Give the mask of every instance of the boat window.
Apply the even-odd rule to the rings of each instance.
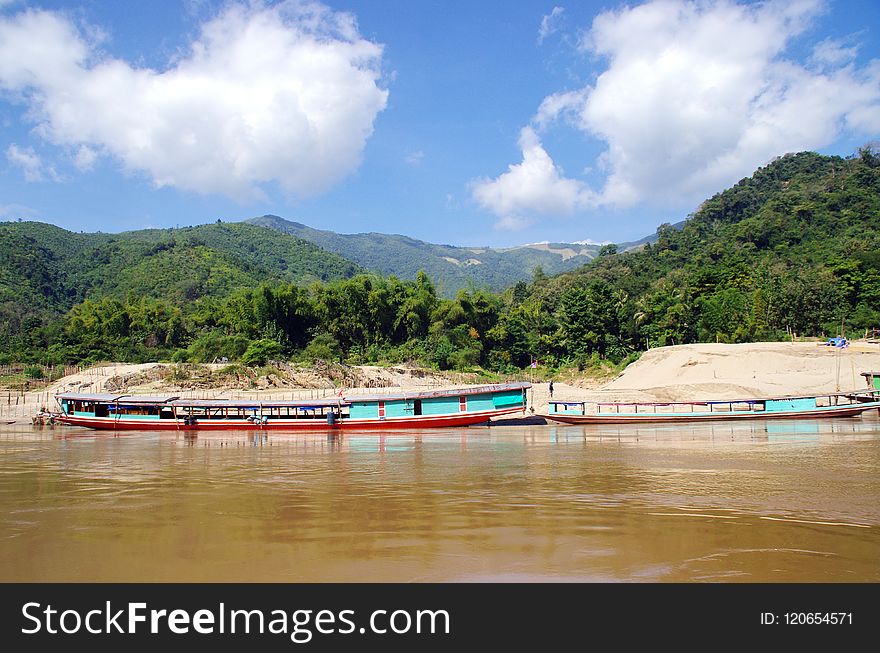
[[[422,415],[422,400],[420,399],[415,399],[414,402],[414,415]]]

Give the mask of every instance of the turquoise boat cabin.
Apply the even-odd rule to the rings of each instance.
[[[462,413],[477,413],[503,409],[524,407],[526,403],[525,394],[528,384],[513,383],[502,386],[486,386],[454,390],[443,390],[391,395],[353,396],[346,397],[349,407],[349,415],[351,419],[379,419],[420,416],[430,417]]]

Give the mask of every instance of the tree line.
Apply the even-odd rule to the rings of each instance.
[[[223,358],[254,366],[273,359],[338,360],[354,363],[397,363],[410,361],[437,368],[462,370],[480,367],[505,373],[524,368],[536,359],[549,368],[626,362],[648,347],[696,342],[740,342],[838,334],[842,324],[849,334],[880,326],[880,156],[870,147],[847,159],[804,153],[783,157],[707,201],[678,230],[666,224],[659,226],[656,241],[637,251],[618,253],[613,245],[604,247],[594,261],[578,270],[549,278],[538,268],[531,279],[498,293],[470,286],[452,299],[442,298],[424,271],[411,281],[362,272],[350,278],[305,284],[279,281],[188,301],[131,293],[89,297],[56,319],[33,317],[0,327],[0,361],[42,361],[56,364],[105,360],[137,362],[158,360],[208,362]]]

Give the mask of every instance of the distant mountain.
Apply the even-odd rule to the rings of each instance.
[[[434,244],[401,235],[377,233],[340,234],[332,231],[320,230],[273,215],[267,215],[246,220],[244,223],[268,228],[306,240],[356,263],[364,268],[411,281],[421,269],[436,283],[440,294],[452,298],[458,290],[472,284],[499,292],[519,281],[530,279],[538,266],[549,276],[577,268],[591,262],[603,245],[588,243],[538,243],[509,248],[473,248]],[[625,251],[656,239],[656,235],[632,243],[618,244],[618,251]]]
[[[166,298],[175,301],[189,301],[205,296],[224,296],[234,288],[256,286],[265,281],[283,281],[303,283],[348,278],[361,271],[356,264],[296,237],[272,232],[254,225],[239,223],[218,223],[178,229],[153,229],[112,234],[96,233],[74,233],[52,225],[38,222],[0,222],[0,318],[21,319],[23,315],[66,310],[86,297],[135,295]]]

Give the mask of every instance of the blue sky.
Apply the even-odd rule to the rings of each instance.
[[[76,231],[112,231],[238,220],[268,213],[343,233],[378,231],[449,244],[505,246],[541,241],[626,241],[652,233],[659,223],[682,220],[702,201],[785,152],[807,150],[846,156],[880,136],[880,3],[850,0],[758,2],[659,0],[645,3],[349,0],[323,2],[213,2],[205,0],[42,2],[0,0],[0,219],[40,219]]]

